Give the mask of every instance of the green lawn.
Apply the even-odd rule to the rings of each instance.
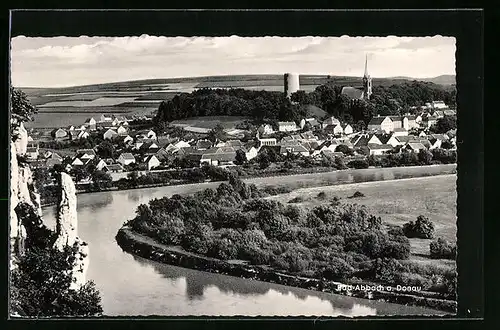
[[[326,203],[335,196],[339,197],[344,202],[366,205],[371,214],[381,217],[384,224],[401,226],[411,220],[416,220],[418,215],[425,215],[434,223],[436,236],[440,236],[455,243],[457,230],[456,223],[456,175],[441,175],[437,176],[409,179],[372,182],[321,187],[297,189],[290,193],[271,197],[268,198],[287,203],[292,199],[299,196],[305,198],[304,202],[295,205],[301,205],[308,207]],[[424,255],[428,255],[430,240],[420,239],[410,239],[414,259],[421,262],[440,263],[454,263],[443,260],[436,261],[427,259]],[[357,191],[363,193],[365,197],[348,199]],[[325,192],[326,200],[319,200],[317,196],[319,192]]]

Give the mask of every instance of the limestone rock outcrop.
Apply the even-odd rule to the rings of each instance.
[[[75,263],[72,270],[73,281],[71,287],[73,289],[77,289],[86,282],[86,275],[88,267],[89,257],[89,252],[88,245],[78,237],[77,226],[77,207],[76,190],[75,185],[71,177],[65,173],[60,173],[60,183],[61,193],[58,204],[56,228],[57,238],[54,245],[56,248],[62,251],[65,246],[76,246],[77,250],[75,257]]]
[[[76,208],[77,204],[76,197],[76,189],[74,183],[71,178],[67,173],[60,173],[60,180],[61,193],[58,205],[56,224],[56,232],[58,236],[54,246],[62,251],[65,246],[72,246],[75,244],[77,236],[77,215]]]

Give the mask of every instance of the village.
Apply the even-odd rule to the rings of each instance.
[[[31,135],[26,155],[28,160],[34,168],[45,168],[50,170],[57,166],[72,174],[78,182],[91,182],[91,172],[96,170],[108,173],[114,181],[127,177],[127,173],[135,171],[142,175],[152,171],[161,171],[200,166],[206,164],[224,168],[240,165],[255,158],[261,153],[270,149],[281,155],[292,155],[316,160],[326,158],[341,158],[345,161],[365,159],[369,156],[380,156],[402,152],[418,153],[422,150],[431,150],[439,148],[456,150],[456,130],[452,129],[442,134],[433,134],[432,129],[441,118],[457,116],[455,110],[450,110],[441,100],[424,105],[418,115],[388,116],[374,116],[368,124],[366,130],[355,131],[353,127],[332,116],[321,119],[315,118],[303,118],[300,123],[290,122],[277,122],[276,128],[269,124],[260,125],[252,132],[225,129],[226,139],[212,141],[203,133],[196,133],[197,138],[184,139],[159,132],[154,128],[152,116],[119,116],[102,114],[99,118],[88,118],[83,125],[54,129],[45,140],[34,132]],[[47,139],[64,144],[77,140],[81,146],[84,141],[94,137],[105,142],[114,151],[106,154],[98,150],[100,145],[90,148],[56,150],[42,147],[47,144]],[[254,134],[252,139],[245,138],[243,133]],[[140,128],[133,123],[142,122]],[[93,171],[80,171],[91,167]]]

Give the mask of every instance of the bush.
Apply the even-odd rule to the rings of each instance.
[[[348,165],[349,168],[360,169],[365,169],[369,167],[369,165],[368,161],[364,160],[353,160],[349,162]]]
[[[341,258],[333,257],[330,261],[328,266],[321,272],[321,276],[328,280],[343,280],[351,277],[354,272],[354,268]]]
[[[324,191],[320,191],[322,192],[318,193],[317,198],[321,200],[327,199],[326,198],[326,193]]]
[[[400,227],[395,227],[388,230],[388,234],[394,236],[405,236],[403,229]]]
[[[434,226],[432,222],[426,217],[419,215],[417,218],[416,222],[411,221],[403,225],[403,231],[406,237],[411,238],[415,238],[432,239],[434,235]]]
[[[433,241],[429,244],[430,252],[431,257],[439,259],[439,258],[456,260],[456,245],[450,243],[444,239],[440,237],[438,239]]]
[[[288,201],[288,203],[300,203],[305,201],[305,199],[303,197],[299,196],[296,197]]]
[[[366,196],[362,193],[358,191],[356,191],[353,195],[348,197],[349,198],[357,198],[364,197]]]

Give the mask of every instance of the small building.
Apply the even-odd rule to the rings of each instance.
[[[273,146],[277,145],[277,141],[276,138],[261,138],[257,140],[259,141],[259,147],[262,146]]]
[[[186,142],[181,140],[181,141],[176,142],[174,145],[175,148],[179,149],[191,147],[190,143]]]
[[[378,116],[377,117],[373,117],[368,124],[368,130],[377,131],[384,131],[387,133],[393,132],[394,128],[394,124],[391,119],[387,116],[382,117]]]
[[[196,149],[201,150],[206,150],[212,147],[212,142],[208,140],[204,139],[200,140],[198,140],[195,145]]]
[[[80,159],[81,158],[75,157],[71,162],[71,166],[82,166],[86,163]]]
[[[58,129],[56,129],[51,132],[52,137],[57,140],[64,139],[68,137],[68,134],[64,129],[60,128]]]
[[[118,135],[128,135],[128,129],[122,125],[120,125],[117,129],[116,131]]]
[[[219,166],[229,166],[234,165],[234,161],[236,156],[236,152],[230,152],[228,153],[205,153],[201,155],[200,161],[200,165],[206,164],[210,165]]]
[[[100,122],[103,123],[111,123],[112,121],[112,117],[104,114],[102,114],[100,118]]]
[[[119,135],[118,134],[116,131],[115,131],[111,129],[108,129],[103,135],[103,139],[106,139],[111,140]]]
[[[408,136],[408,131],[404,128],[395,128],[393,132],[392,136]]]
[[[454,110],[444,110],[443,112],[444,116],[456,116],[456,111]]]
[[[285,144],[280,147],[280,154],[285,155],[289,153],[296,155],[299,154],[303,156],[310,156],[310,153],[308,149],[301,144]]]
[[[262,135],[269,135],[274,133],[274,131],[271,125],[267,124],[263,124],[265,125],[261,125],[258,129],[259,134]]]
[[[35,160],[38,159],[39,155],[39,151],[38,147],[27,147],[26,150],[26,157],[31,160]]]
[[[343,134],[348,135],[353,134],[353,129],[351,125],[346,123],[347,124],[342,124]]]
[[[298,130],[297,126],[295,122],[278,122],[278,130],[281,132],[289,132],[296,131]]]
[[[136,162],[135,157],[130,153],[123,153],[118,157],[117,162],[118,162],[124,166],[129,165]]]
[[[386,153],[392,150],[393,148],[393,146],[389,144],[368,144],[367,147],[369,151],[369,155],[381,155]]]
[[[78,139],[86,139],[91,135],[86,131],[79,131],[79,132],[76,137]]]
[[[307,122],[312,128],[321,127],[321,124],[314,118],[305,118],[300,121],[300,128],[302,129],[306,126]]]
[[[322,127],[323,129],[327,127],[328,126],[334,126],[339,125],[341,124],[339,120],[336,118],[332,116],[325,119],[322,123]]]
[[[405,145],[405,149],[414,152],[418,152],[421,150],[426,150],[425,146],[422,143],[418,142],[409,142]]]
[[[145,161],[147,168],[147,170],[150,170],[156,167],[160,166],[161,163],[155,155],[150,155],[146,157]]]
[[[124,171],[124,168],[119,164],[110,164],[108,165],[107,165],[102,169],[104,172],[113,173],[119,173]]]
[[[409,129],[409,124],[408,117],[404,116],[389,116],[393,123],[393,127],[394,129],[399,128],[403,128],[407,130]]]
[[[92,130],[96,130],[96,124],[97,124],[96,120],[92,117],[87,119],[86,118],[85,125],[89,128],[87,129],[94,131]]]
[[[81,158],[84,159],[94,159],[96,156],[95,150],[93,149],[79,149],[76,151],[76,155]]]

